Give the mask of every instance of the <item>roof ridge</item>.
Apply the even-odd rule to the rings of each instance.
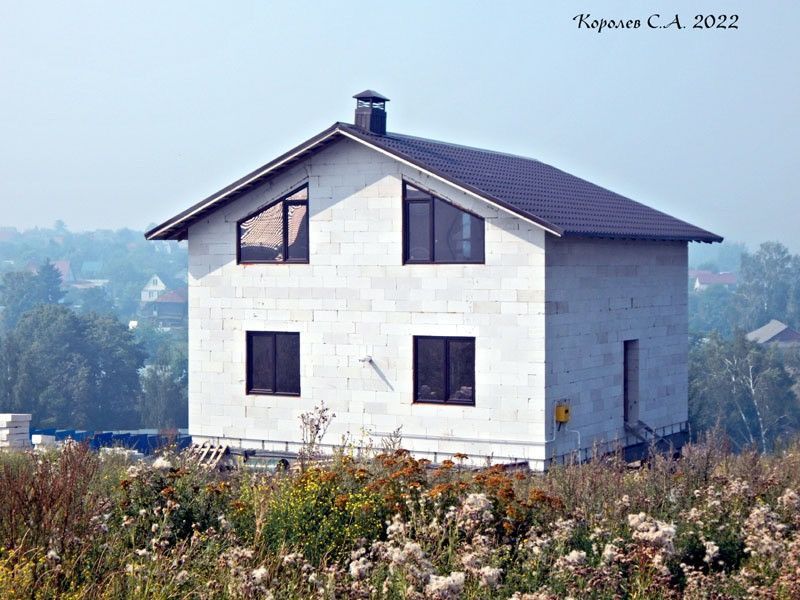
[[[439,144],[454,148],[458,148],[496,155],[506,157],[535,162],[542,164],[547,164],[535,158],[518,154],[503,152],[495,150],[462,144],[453,143],[435,139],[416,136],[394,132],[387,132],[384,137],[388,137],[395,136],[402,139],[408,139]]]

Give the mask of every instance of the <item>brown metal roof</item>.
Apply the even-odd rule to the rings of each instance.
[[[210,212],[228,204],[241,194],[314,152],[344,136],[377,149],[406,162],[541,226],[553,234],[561,236],[715,242],[723,241],[721,237],[536,160],[502,153],[394,133],[378,135],[350,124],[336,123],[331,127],[292,150],[146,233],[147,239],[184,239],[189,226]]]

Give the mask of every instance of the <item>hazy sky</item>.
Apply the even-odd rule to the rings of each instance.
[[[776,238],[800,252],[800,164],[800,2],[573,1],[304,1],[14,2],[0,0],[0,225],[47,226],[62,218],[71,229],[143,227],[166,219],[337,121],[352,121],[353,94],[369,87],[389,96],[388,127],[394,131],[531,156],[735,240],[753,243]],[[699,30],[691,27],[701,6],[739,16],[738,30]],[[602,31],[578,29],[574,16],[588,11],[593,18],[643,19],[640,29]],[[649,29],[644,21],[655,12],[665,25],[678,13],[686,29]]]

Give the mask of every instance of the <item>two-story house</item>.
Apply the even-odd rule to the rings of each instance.
[[[577,450],[641,443],[645,428],[680,445],[687,426],[687,241],[717,242],[720,237],[533,159],[386,131],[386,97],[368,90],[356,96],[355,124],[338,123],[146,233],[150,240],[189,240],[189,429],[194,438],[271,451],[297,451],[301,440],[299,416],[323,402],[336,414],[325,441],[335,443],[344,435],[376,442],[400,429],[405,448],[436,461],[462,451],[474,460],[527,461],[536,469]]]

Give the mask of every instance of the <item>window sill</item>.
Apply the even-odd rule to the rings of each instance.
[[[276,392],[264,390],[259,390],[254,389],[246,391],[246,395],[271,396],[299,397],[301,396],[301,393],[281,392]]]
[[[288,260],[284,261],[240,261],[236,264],[245,266],[250,265],[275,265],[298,264],[310,264],[310,260]]]
[[[445,400],[419,399],[413,400],[413,404],[429,404],[447,406],[474,407],[475,405],[474,400],[470,401],[452,400],[443,401]]]
[[[427,261],[405,260],[402,265],[486,265],[485,261]]]

